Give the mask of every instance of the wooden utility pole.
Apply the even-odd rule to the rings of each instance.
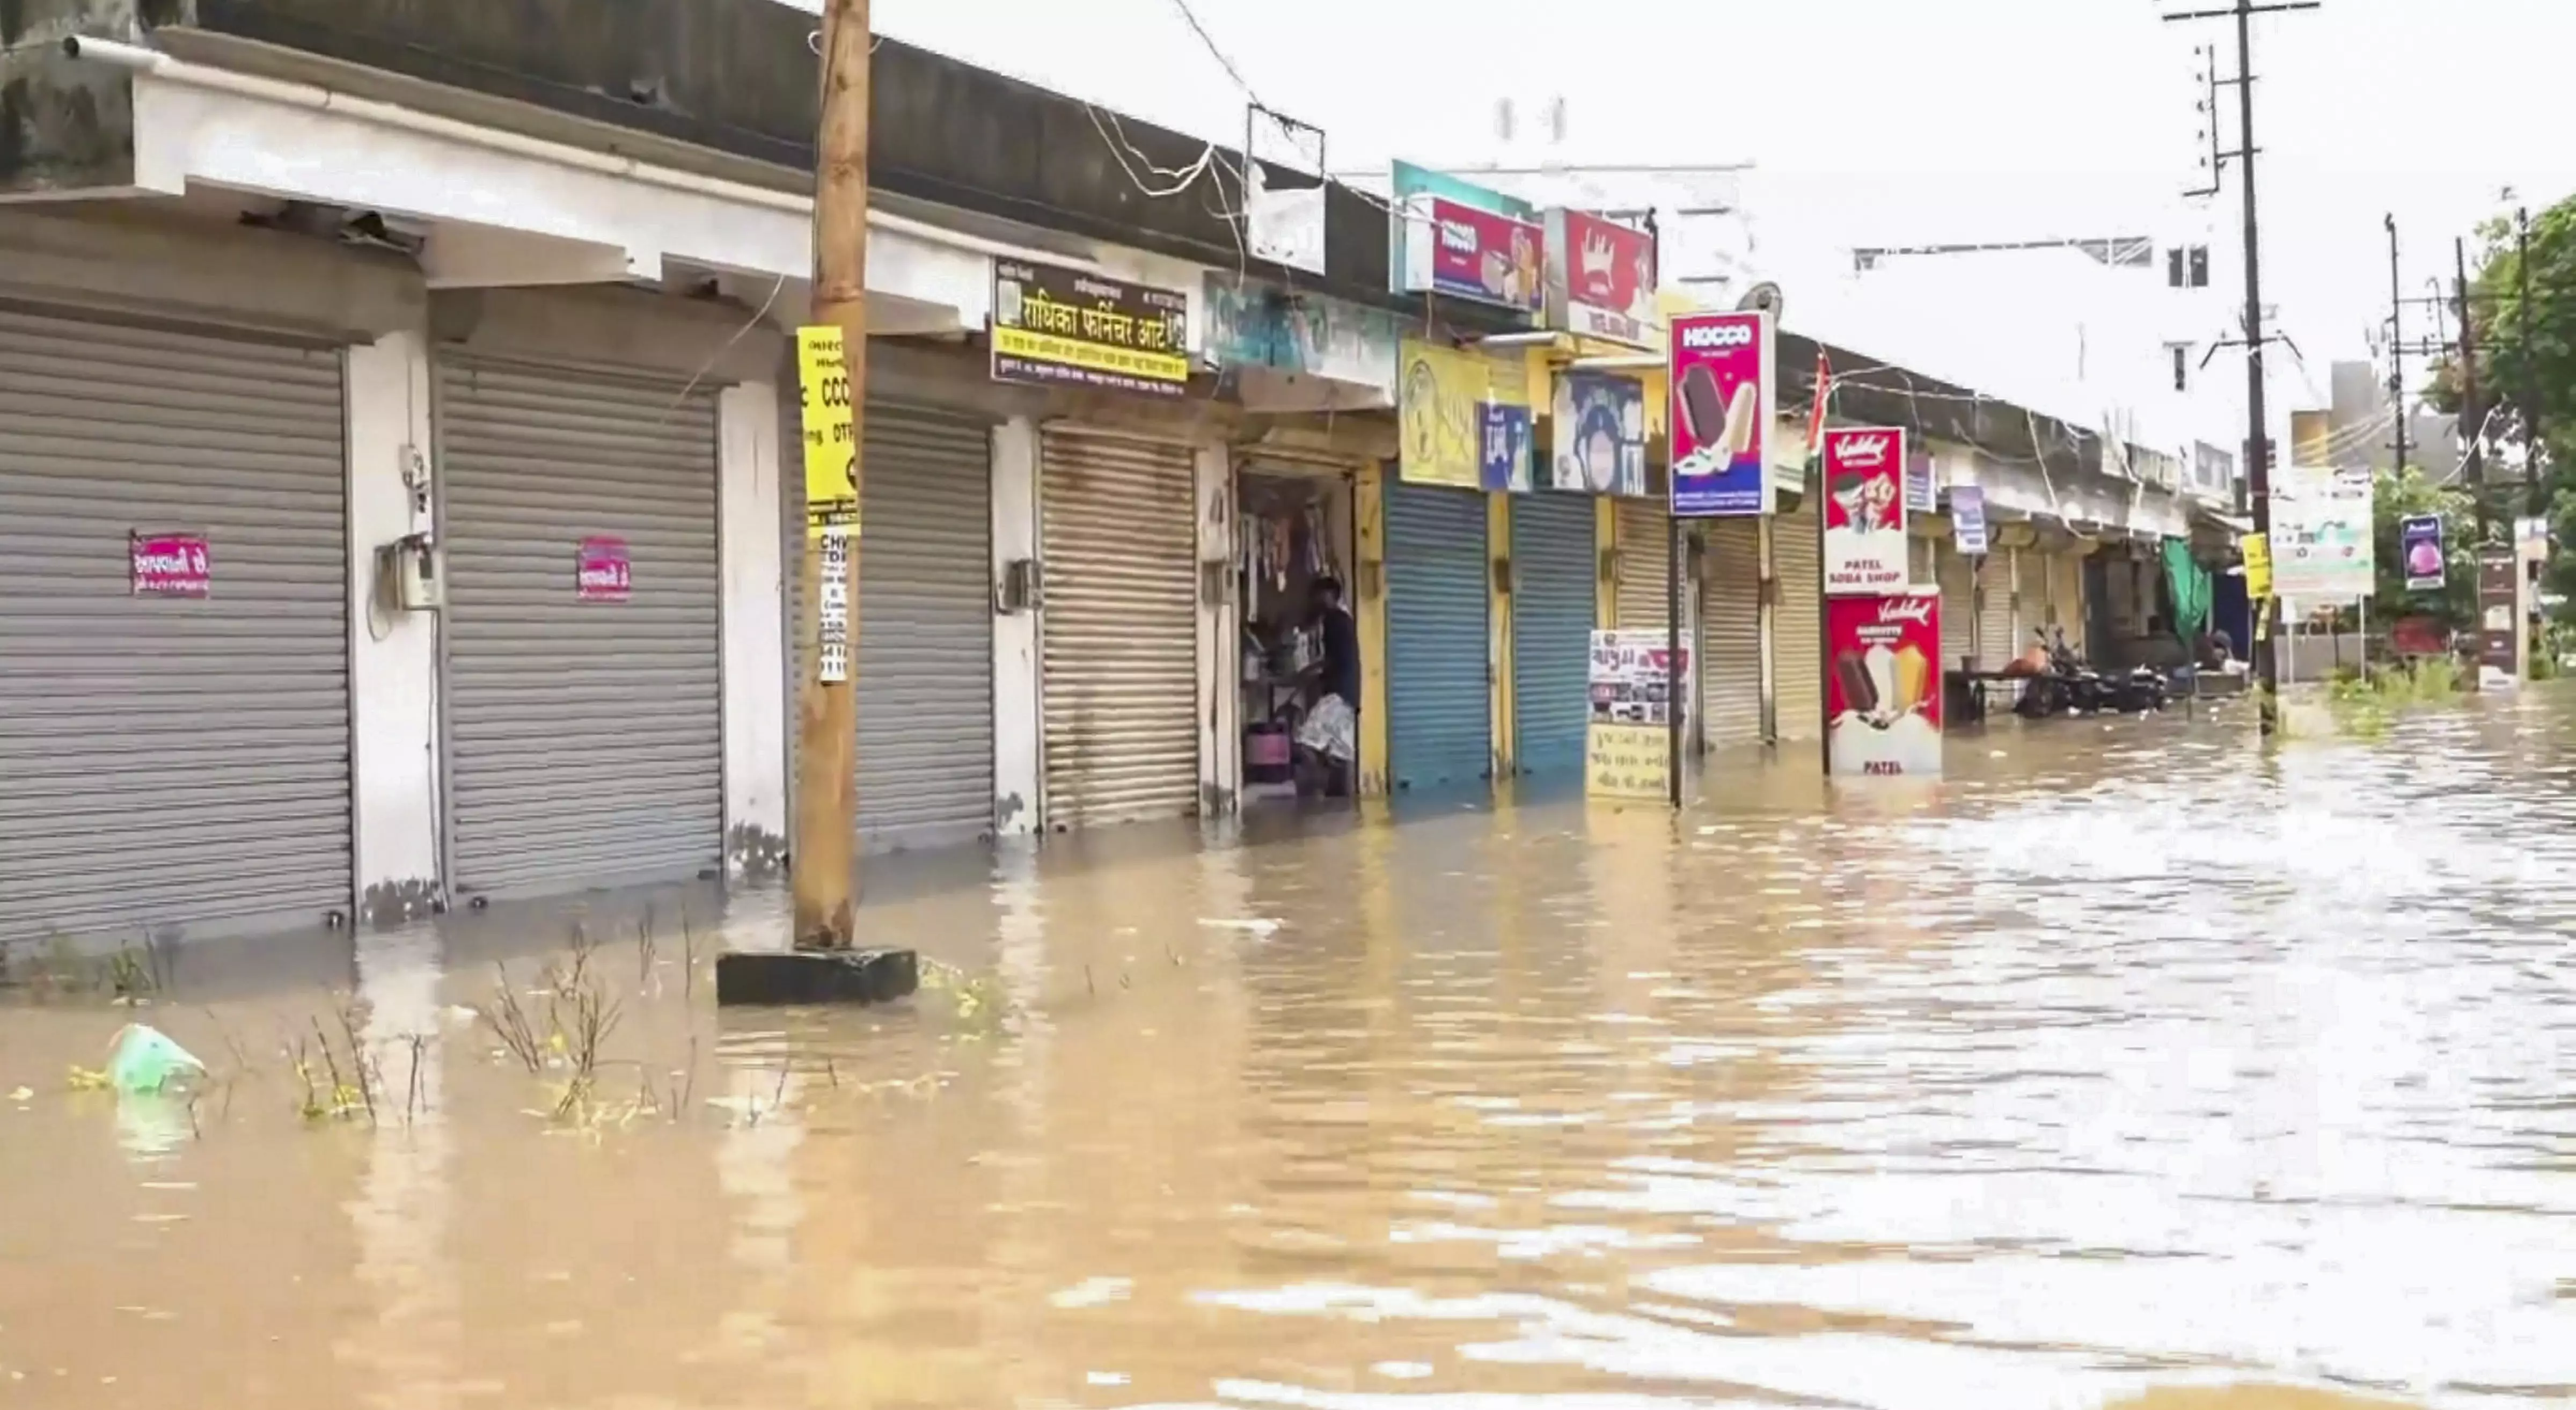
[[[2318,9],[2322,0],[2275,0],[2271,3],[2235,0],[2231,8],[2165,14],[2166,21],[2233,20],[2238,62],[2239,147],[2232,155],[2240,164],[2245,267],[2243,344],[2247,350],[2248,453],[2247,476],[2255,532],[2268,541],[2271,527],[2271,474],[2263,354],[2268,340],[2263,327],[2260,276],[2260,243],[2255,168],[2258,151],[2254,121],[2251,21],[2254,15]],[[2258,691],[2258,730],[2270,737],[2278,728],[2278,660],[2280,625],[2277,596],[2268,596],[2254,604],[2256,645],[2253,655]]]
[[[799,639],[797,805],[791,852],[794,945],[801,950],[846,950],[854,945],[856,889],[855,659],[860,617],[858,574],[866,361],[866,253],[871,42],[868,0],[826,0],[820,24],[821,75],[814,203],[812,306],[809,325],[798,337],[808,502]],[[846,457],[846,485],[833,483]],[[841,513],[825,512],[831,501],[844,501]],[[838,358],[826,351],[837,331]]]

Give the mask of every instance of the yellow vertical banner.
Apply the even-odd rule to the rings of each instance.
[[[2322,410],[2291,411],[2291,465],[2326,467],[2331,464],[2333,440],[2330,413]]]
[[[860,536],[860,507],[854,472],[856,456],[854,414],[843,333],[837,326],[802,326],[797,332],[807,529],[809,539]]]
[[[1361,701],[1359,705],[1359,783],[1363,796],[1384,796],[1388,791],[1391,752],[1388,720],[1387,629],[1384,514],[1385,471],[1381,462],[1361,466],[1355,482],[1357,554],[1356,612],[1362,671]]]

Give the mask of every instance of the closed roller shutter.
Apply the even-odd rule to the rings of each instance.
[[[721,865],[722,828],[716,398],[659,380],[450,358],[440,364],[438,409],[448,581],[446,690],[455,889],[470,893],[526,892],[697,874]],[[576,549],[588,537],[623,538],[631,558],[632,594],[626,602],[582,602],[574,589]]]
[[[1978,614],[1981,664],[1985,669],[2000,670],[2020,653],[2022,645],[2013,604],[2013,550],[1996,548],[1984,557],[1978,573]],[[2000,706],[2018,699],[2020,686],[2007,683],[1989,687],[1989,701]]]
[[[131,329],[0,310],[0,948],[53,936],[138,938],[179,926],[198,934],[313,922],[350,905],[351,855],[344,424],[341,355],[168,331]],[[212,590],[205,599],[133,597],[130,540],[137,531],[204,535]]]
[[[2047,559],[2050,588],[2050,601],[2056,624],[2064,630],[2069,645],[2080,655],[2086,650],[2085,614],[2083,605],[2081,559],[2073,554],[2050,554]]]
[[[1669,519],[1662,506],[1651,501],[1622,499],[1616,502],[1617,528],[1617,626],[1624,630],[1656,630],[1666,628],[1670,613],[1670,546],[1667,538]]]
[[[1918,588],[1934,584],[1937,579],[1936,559],[1938,544],[1933,538],[1916,536],[1908,538],[1908,584]]]
[[[1774,564],[1778,585],[1778,604],[1775,612],[1774,675],[1778,697],[1777,728],[1781,740],[1813,740],[1821,737],[1823,700],[1821,562],[1817,513],[1811,499],[1808,505],[1775,521]]]
[[[856,660],[858,826],[864,848],[894,850],[975,839],[991,832],[993,723],[990,563],[990,424],[979,419],[873,401],[865,408]],[[788,397],[782,434],[792,675],[787,696],[790,762],[798,749],[796,693],[812,658],[801,639],[804,555],[800,414]]]
[[[1488,658],[1487,509],[1481,492],[1396,482],[1387,487],[1385,510],[1387,541],[1388,685],[1391,762],[1395,789],[1429,791],[1489,778],[1492,764]]]
[[[1945,671],[1960,669],[1963,661],[1975,654],[1975,602],[1973,565],[1969,559],[1945,543],[1937,546],[1936,570],[1939,587],[1941,619],[1940,633]]]
[[[1759,527],[1754,518],[1725,518],[1705,521],[1709,544],[1701,593],[1702,676],[1709,746],[1714,749],[1761,742]]]
[[[1058,829],[1137,819],[1191,816],[1198,808],[1196,689],[1196,526],[1193,457],[1188,445],[1137,441],[1066,427],[1048,427],[1042,436],[1043,706],[1047,822]]]
[[[1514,764],[1520,774],[1536,776],[1575,775],[1582,770],[1588,714],[1589,640],[1596,618],[1595,510],[1592,498],[1568,494],[1536,494],[1516,498],[1511,506]]]

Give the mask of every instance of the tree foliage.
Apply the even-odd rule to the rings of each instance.
[[[2373,607],[2374,616],[2430,615],[2449,628],[2465,628],[2476,618],[2476,549],[2471,536],[2475,510],[2469,493],[2460,487],[2434,484],[2419,471],[2411,469],[2402,477],[2384,473],[2377,477],[2374,498],[2374,533],[2377,575]],[[2400,526],[2406,518],[2441,515],[2445,531],[2446,583],[2440,590],[2408,590],[2400,543]]]

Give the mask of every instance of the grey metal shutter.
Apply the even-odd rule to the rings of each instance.
[[[1511,509],[1514,766],[1521,775],[1548,777],[1579,775],[1584,765],[1591,632],[1596,621],[1595,501],[1584,495],[1540,493],[1515,497]]]
[[[1434,791],[1490,778],[1492,770],[1487,509],[1482,492],[1398,482],[1386,485],[1388,683],[1391,770],[1396,791]]]
[[[1669,619],[1670,549],[1667,537],[1669,519],[1662,505],[1651,500],[1622,499],[1615,501],[1617,556],[1617,626],[1624,630],[1652,630],[1665,628]]]
[[[863,848],[876,851],[935,846],[989,836],[992,826],[993,729],[990,468],[991,425],[983,419],[872,400],[865,409],[856,661],[858,825]],[[800,409],[792,395],[784,399],[781,456],[791,674],[787,688],[790,777],[798,748],[796,694],[812,659],[801,640],[805,538]]]
[[[1947,542],[1936,544],[1936,573],[1940,596],[1940,630],[1944,671],[1959,669],[1963,660],[1975,655],[1975,606],[1973,566]]]
[[[1714,749],[1756,743],[1761,740],[1759,522],[1747,516],[1705,520],[1709,546],[1701,589],[1701,666],[1709,745]]]
[[[445,669],[453,889],[483,895],[690,876],[721,865],[723,815],[716,397],[675,382],[446,356],[440,360],[437,409],[449,599]],[[577,546],[591,536],[622,537],[631,553],[633,586],[627,602],[581,602],[574,587]]]
[[[1067,426],[1048,426],[1041,436],[1042,685],[1046,822],[1059,829],[1130,820],[1190,816],[1198,811],[1196,511],[1193,449],[1185,444],[1143,441]]]
[[[314,922],[350,907],[352,869],[342,354],[163,330],[145,330],[0,309],[0,947],[46,939],[235,931]],[[208,542],[212,595],[196,600],[133,597],[129,536],[138,531],[202,534]]]
[[[2022,651],[2023,642],[2017,629],[2013,598],[2015,587],[2013,550],[1996,548],[1984,556],[1977,574],[1979,631],[1981,668],[1999,671]],[[2020,687],[2013,683],[1988,687],[1989,703],[2000,707],[2018,699]]]
[[[1821,635],[1822,631],[1822,582],[1817,510],[1811,497],[1806,506],[1775,521],[1774,566],[1778,584],[1778,602],[1774,618],[1774,663],[1778,737],[1784,740],[1803,741],[1821,738],[1823,699]]]

